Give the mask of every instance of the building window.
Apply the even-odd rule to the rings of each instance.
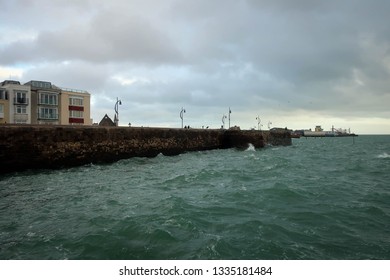
[[[26,106],[15,106],[15,110],[16,114],[27,114],[27,110]]]
[[[83,106],[83,98],[77,97],[70,97],[69,100],[69,105],[74,106]]]
[[[39,114],[38,118],[40,119],[57,120],[58,118],[58,109],[56,108],[50,108],[43,107],[39,108]]]
[[[14,103],[17,104],[28,104],[27,92],[26,94],[26,92],[16,91],[15,94]]]
[[[0,89],[0,99],[5,100],[9,99],[8,98],[6,90],[2,89]]]
[[[4,118],[4,104],[0,104],[0,118]]]
[[[31,85],[34,87],[41,88],[45,88],[49,89],[51,88],[51,84],[50,82],[36,81],[32,81]]]
[[[70,117],[73,118],[83,118],[83,111],[75,111],[71,110],[70,113]]]
[[[58,95],[56,94],[44,92],[39,94],[39,104],[52,105],[58,105]]]

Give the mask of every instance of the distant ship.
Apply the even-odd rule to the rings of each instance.
[[[346,130],[347,129],[335,129],[333,125],[331,131],[325,131],[320,127],[322,126],[316,126],[314,131],[310,130],[301,130],[293,132],[296,134],[299,134],[304,137],[340,137],[357,136],[359,136],[355,134],[350,132],[350,129]]]

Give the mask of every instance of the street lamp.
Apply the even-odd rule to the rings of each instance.
[[[232,112],[229,106],[229,112],[228,116],[229,116],[228,118],[229,122],[229,130],[230,128],[230,115],[231,115]]]
[[[118,108],[119,110],[119,105],[122,105],[121,99],[120,101],[117,96],[117,101],[116,101],[114,109],[115,109],[115,113],[114,122],[116,126],[118,126],[119,120],[119,115]]]
[[[183,123],[184,113],[186,113],[186,110],[182,107],[180,114],[181,121],[182,123],[181,124],[182,129],[183,127]]]
[[[222,129],[224,129],[225,119],[228,117],[224,114],[222,117]]]

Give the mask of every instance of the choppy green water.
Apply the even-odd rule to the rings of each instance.
[[[12,174],[0,177],[0,259],[390,259],[390,136],[359,136],[353,145],[352,138],[295,139],[291,147],[269,147],[264,149],[240,151],[234,149],[187,153],[176,157],[134,158],[107,165],[95,165],[52,171],[38,171]]]

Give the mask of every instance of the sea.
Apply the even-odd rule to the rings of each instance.
[[[190,152],[175,156],[160,155],[154,158],[132,158],[109,164],[95,164],[56,170],[29,170],[0,176],[0,259],[5,260],[98,260],[260,260],[371,260],[390,259],[390,135],[363,135],[356,137],[308,138],[293,139],[292,146],[270,146],[256,149],[251,145],[245,150],[231,149]]]

